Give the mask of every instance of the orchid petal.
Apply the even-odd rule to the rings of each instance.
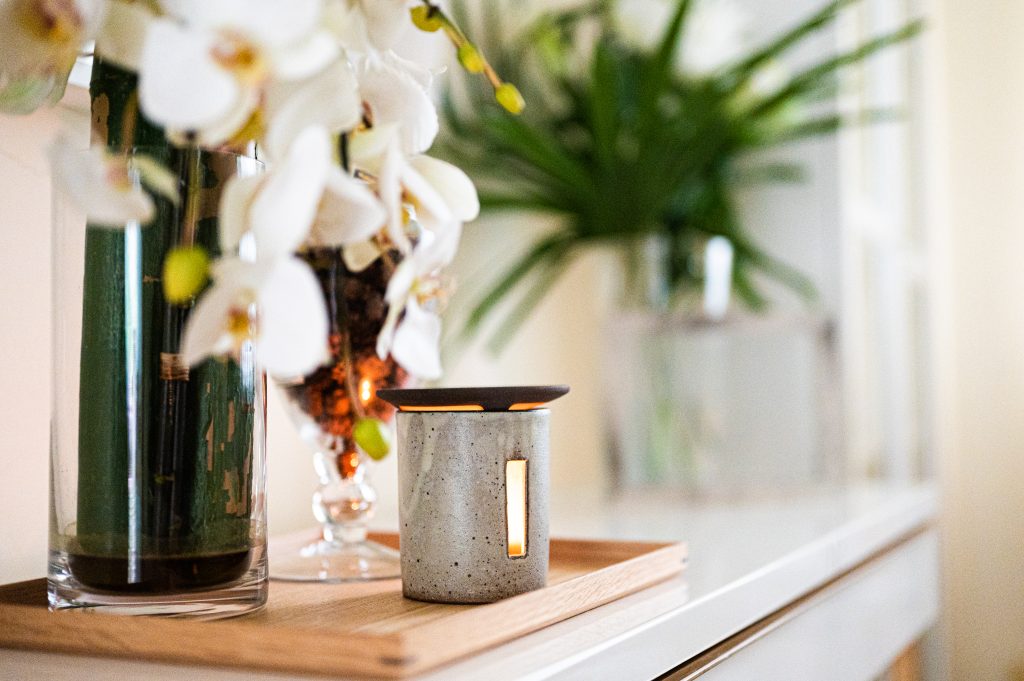
[[[398,319],[404,310],[404,305],[400,308],[394,305],[390,308],[384,323],[377,339],[376,348],[376,353],[380,359],[386,359],[390,352],[393,341]]]
[[[255,291],[263,285],[269,275],[273,262],[256,262],[233,256],[217,258],[210,266],[211,279],[221,285],[231,284],[236,290],[248,290]]]
[[[378,356],[383,360],[387,357],[391,349],[398,320],[404,311],[414,284],[418,275],[416,263],[412,258],[407,258],[400,263],[393,273],[386,289],[385,300],[388,304],[388,313],[377,340],[376,351]]]
[[[276,47],[295,44],[312,33],[321,17],[323,10],[323,0],[289,0],[285,2],[278,0],[236,0],[238,9],[230,8],[231,2],[225,3],[228,7],[222,12],[228,16],[230,21],[265,45]],[[215,5],[225,0],[210,1],[203,0],[203,4]]]
[[[127,70],[138,71],[141,65],[141,60],[147,29],[156,16],[151,9],[142,3],[126,2],[122,0],[111,0],[102,26],[96,40],[96,52],[106,60],[114,63]]]
[[[317,31],[298,43],[291,45],[284,49],[276,50],[272,53],[271,62],[274,73],[278,78],[290,80],[308,77],[322,69],[338,56],[340,49],[330,34],[325,31]]]
[[[372,240],[362,242],[358,242],[345,246],[343,250],[343,260],[346,267],[350,272],[357,273],[362,272],[377,260],[381,255],[381,251],[378,245]]]
[[[370,109],[374,125],[399,124],[402,150],[410,154],[421,153],[431,146],[438,132],[439,126],[436,110],[423,85],[409,72],[401,68],[398,60],[366,60],[361,69],[359,79],[360,93]]]
[[[29,0],[7,0],[0,2],[0,111],[12,113],[29,113],[44,104],[55,104],[62,95],[79,50],[84,42],[92,38],[103,19],[107,3],[100,0],[71,0],[61,3],[45,3]],[[60,26],[60,30],[40,33],[37,25],[48,22]]]
[[[421,238],[422,243],[418,245],[411,257],[417,263],[416,268],[420,276],[428,275],[448,265],[455,257],[460,240],[462,231],[461,223],[455,222],[438,231],[425,231]]]
[[[331,246],[346,245],[366,241],[381,229],[387,216],[384,208],[377,196],[362,182],[351,177],[335,168],[329,175],[327,183],[327,190],[324,194],[312,230],[313,240],[318,244]]]
[[[365,170],[376,175],[380,174],[382,165],[392,144],[397,144],[397,138],[399,131],[397,124],[377,124],[372,129],[355,131],[349,134],[348,153],[350,162],[354,167]]]
[[[323,192],[330,166],[330,151],[328,134],[323,128],[307,128],[296,140],[284,161],[265,176],[265,183],[253,201],[249,216],[259,253],[261,258],[290,254],[303,242],[309,233]]]
[[[222,283],[216,283],[204,292],[189,315],[182,340],[181,351],[186,365],[193,366],[207,357],[220,354],[230,347],[230,339],[224,340],[228,335],[226,323],[231,310],[236,305],[241,291],[233,281],[226,280]]]
[[[264,178],[258,175],[252,176],[235,176],[229,179],[221,197],[218,230],[221,252],[230,253],[236,250],[243,235],[250,230],[248,219],[249,211],[256,193],[261,186]]]
[[[368,53],[375,49],[370,43],[366,28],[366,19],[357,6],[349,6],[348,2],[340,2],[336,1],[327,3],[324,10],[323,24],[347,51],[358,53]]]
[[[173,129],[196,130],[209,126],[230,115],[243,98],[239,85],[229,72],[221,68],[212,60],[211,53],[215,39],[212,34],[188,29],[167,19],[160,19],[151,23],[142,52],[139,91],[140,102],[143,110],[154,122]]]
[[[411,257],[402,261],[395,269],[388,283],[385,293],[385,300],[392,308],[398,303],[407,299],[419,274],[416,259]]]
[[[399,364],[411,374],[425,380],[438,379],[442,374],[440,355],[441,320],[435,313],[424,310],[413,298],[406,307],[405,314],[394,335],[391,350],[391,354]]]
[[[471,221],[479,215],[480,205],[475,186],[466,173],[452,164],[427,156],[419,156],[409,162],[441,197],[452,214],[461,221]]]
[[[322,126],[329,132],[334,133],[354,127],[362,118],[362,106],[357,89],[357,83],[354,73],[346,61],[339,60],[309,79],[296,83],[274,84],[267,93],[268,131],[264,141],[266,150],[271,158],[282,159],[295,138],[306,128],[312,126]]]
[[[366,32],[374,46],[380,50],[387,49],[394,45],[404,29],[411,24],[407,20],[407,10],[408,2],[404,0],[358,0],[360,9],[365,19]]]
[[[163,12],[200,29],[215,30],[229,29],[235,32],[244,34],[267,46],[281,46],[296,42],[313,31],[320,18],[323,7],[323,0],[291,0],[285,3],[278,0],[159,0]]]
[[[178,177],[162,164],[151,156],[137,153],[132,156],[129,163],[131,168],[138,171],[142,183],[156,194],[161,196],[176,205],[180,202]]]
[[[123,157],[110,156],[103,148],[77,150],[64,140],[58,140],[50,150],[52,169],[55,182],[64,195],[84,212],[92,225],[116,228],[131,222],[145,223],[152,219],[154,208],[153,200],[139,185],[128,180],[127,160]],[[123,177],[123,181],[111,182],[112,176]]]
[[[415,203],[417,220],[424,226],[435,231],[441,229],[455,221],[456,219],[444,197],[436,188],[411,165],[403,159],[401,170],[401,183],[407,194],[411,196]]]
[[[393,245],[403,253],[409,252],[412,245],[404,230],[404,209],[402,203],[402,176],[406,165],[396,144],[393,139],[385,151],[378,175],[377,191],[387,212],[386,232]]]
[[[239,89],[239,99],[229,112],[216,121],[198,130],[193,131],[183,131],[189,135],[183,134],[182,130],[176,129],[169,130],[168,137],[180,144],[197,144],[203,146],[218,146],[230,140],[250,121],[260,102],[260,90],[253,88]]]
[[[283,258],[276,262],[258,294],[259,312],[259,336],[256,345],[257,361],[275,378],[292,378],[308,375],[328,357],[328,317],[320,286],[310,267],[298,258]]]

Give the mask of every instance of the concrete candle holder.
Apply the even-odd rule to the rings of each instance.
[[[397,406],[401,570],[404,596],[418,600],[449,603],[485,603],[544,587],[548,570],[549,412],[543,405],[569,391],[564,385],[548,387],[381,390],[377,395]]]

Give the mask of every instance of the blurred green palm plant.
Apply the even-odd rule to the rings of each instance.
[[[742,169],[735,163],[750,152],[833,132],[852,118],[821,108],[821,103],[836,95],[838,71],[915,35],[922,27],[917,20],[765,85],[777,58],[834,21],[842,9],[858,0],[833,0],[786,32],[724,65],[699,75],[677,69],[694,0],[669,0],[670,14],[658,38],[646,50],[628,42],[616,28],[614,0],[602,0],[540,15],[514,34],[506,27],[508,3],[486,0],[480,17],[470,16],[459,1],[452,11],[464,26],[480,18],[480,46],[497,70],[522,87],[528,106],[517,118],[486,105],[491,93],[468,87],[446,93],[443,109],[450,133],[443,151],[474,175],[484,211],[517,210],[560,215],[559,227],[536,242],[476,302],[463,328],[471,336],[508,296],[519,295],[489,345],[499,351],[577,253],[589,244],[614,240],[637,244],[637,236],[660,233],[668,244],[664,268],[668,289],[677,296],[700,284],[699,254],[708,238],[719,234],[731,240],[735,251],[733,289],[751,308],[760,309],[768,303],[751,274],[759,270],[810,297],[814,288],[807,278],[753,243],[737,219],[733,193],[742,180],[791,181],[802,177],[799,165],[767,162]],[[861,111],[851,119],[861,122],[892,116],[892,111]]]

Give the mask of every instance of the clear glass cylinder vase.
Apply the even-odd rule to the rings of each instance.
[[[731,498],[738,496],[774,494],[842,481],[843,469],[837,348],[833,323],[826,317],[809,313],[732,313],[719,318],[702,309],[700,291],[669,302],[668,272],[669,242],[659,234],[621,242],[622,267],[619,306],[605,327],[602,376],[608,416],[606,420],[611,488],[615,493],[642,494],[662,492],[676,497]]]
[[[156,146],[131,150],[161,162],[176,175],[181,196],[178,203],[153,195],[153,219],[110,227],[90,224],[80,205],[54,188],[52,404],[48,591],[51,609],[86,608],[129,614],[225,617],[262,607],[267,597],[265,486],[265,377],[254,363],[252,348],[242,347],[238,360],[212,359],[191,367],[182,362],[180,343],[195,300],[177,304],[164,299],[162,277],[164,258],[175,247],[201,246],[213,257],[218,253],[218,208],[225,185],[232,176],[259,172],[256,160],[226,152]]]

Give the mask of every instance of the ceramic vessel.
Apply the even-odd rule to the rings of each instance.
[[[402,581],[404,596],[418,600],[449,603],[486,603],[545,587],[548,569],[549,445],[549,410],[541,407],[569,390],[565,386],[521,388],[410,390],[381,391],[378,395],[397,405],[398,473]]]
[[[548,564],[548,508],[549,486],[548,409],[520,412],[411,412],[398,414],[401,563],[404,596],[418,600],[455,603],[488,603],[545,586]],[[526,542],[522,549],[508,531],[509,498],[507,466],[507,462],[525,462]]]

